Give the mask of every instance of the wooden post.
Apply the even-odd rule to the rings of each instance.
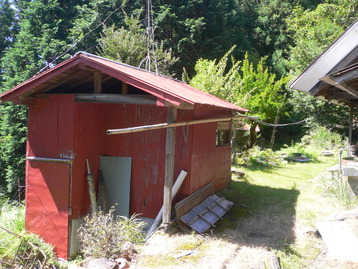
[[[102,91],[102,75],[100,71],[95,71],[94,74],[94,93],[101,93]]]
[[[163,219],[162,221],[164,225],[170,223],[171,212],[172,198],[172,189],[173,185],[174,167],[175,145],[175,135],[176,127],[169,127],[166,131],[166,149],[165,172],[164,190],[163,207]],[[168,123],[172,123],[176,121],[177,109],[170,107],[168,110]]]
[[[353,121],[354,113],[353,108],[350,108],[350,112],[349,125],[349,142],[348,140],[349,146],[352,144],[352,137]]]
[[[122,92],[120,93],[124,94],[128,94],[128,84],[122,81]]]

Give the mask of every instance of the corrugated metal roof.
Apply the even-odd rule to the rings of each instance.
[[[198,205],[191,209],[190,211],[180,218],[183,222],[196,231],[202,233],[206,231],[210,228],[215,226],[214,224],[222,218],[228,211],[233,205],[233,203],[229,201],[222,197],[218,197],[215,193],[207,198]]]
[[[64,72],[67,72],[66,76],[70,76],[70,69],[83,65],[90,67],[140,89],[156,97],[158,101],[163,103],[167,102],[172,105],[179,106],[184,103],[193,105],[198,104],[210,105],[242,112],[248,112],[248,110],[237,106],[214,96],[194,88],[183,82],[159,75],[143,70],[94,55],[86,53],[80,52],[73,57],[50,69],[30,79],[8,91],[0,95],[1,102],[15,101],[22,97],[27,97],[40,92],[44,92],[44,84],[46,83],[50,85],[59,82],[50,82],[60,75],[64,76]],[[66,80],[63,76],[61,79]]]

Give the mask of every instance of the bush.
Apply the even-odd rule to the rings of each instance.
[[[18,205],[14,203],[9,202],[5,202],[1,205],[0,212],[0,226],[11,232],[15,234],[19,234],[23,232],[25,228],[25,212],[24,205]],[[13,255],[17,245],[19,242],[18,238],[2,229],[0,229],[0,257],[6,254],[9,255]],[[11,254],[12,250],[14,252]]]
[[[308,134],[304,136],[301,140],[301,144],[304,145],[313,145],[313,146],[321,149],[321,150],[325,149],[330,150],[336,149],[341,146],[343,145],[343,137],[339,134],[330,130],[323,126],[316,126],[312,127]]]
[[[236,158],[235,162],[239,164],[251,165],[260,164],[270,165],[279,164],[283,161],[282,157],[271,149],[262,149],[258,146],[254,146],[254,147],[241,154],[241,156],[237,158]]]
[[[144,242],[145,235],[144,237],[143,229],[146,224],[138,219],[136,215],[134,215],[129,218],[121,216],[114,218],[113,214],[114,210],[113,208],[106,214],[100,210],[94,217],[89,215],[85,217],[85,223],[78,229],[81,246],[81,250],[85,258],[86,257],[99,258],[103,257],[107,258],[111,258],[122,253],[126,243],[139,243]]]

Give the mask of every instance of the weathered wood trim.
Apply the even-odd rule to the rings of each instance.
[[[171,212],[172,200],[172,196],[173,178],[174,174],[175,152],[175,137],[176,127],[168,127],[166,133],[166,149],[165,172],[164,188],[163,209],[163,224],[167,224],[170,223]],[[167,119],[168,124],[175,122],[177,115],[177,108],[168,108],[168,121]]]
[[[75,98],[75,102],[80,103],[82,102],[87,103],[85,102],[94,103],[107,103],[128,104],[137,104],[152,105],[156,105],[156,99],[154,96],[148,95],[132,95],[110,94],[76,94]]]

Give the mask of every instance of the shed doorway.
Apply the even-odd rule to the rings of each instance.
[[[100,164],[103,178],[104,182],[105,197],[107,208],[104,208],[104,210],[113,206],[115,206],[115,210],[113,213],[116,217],[117,215],[129,217],[130,199],[131,172],[132,157],[122,157],[104,156],[100,156]]]

